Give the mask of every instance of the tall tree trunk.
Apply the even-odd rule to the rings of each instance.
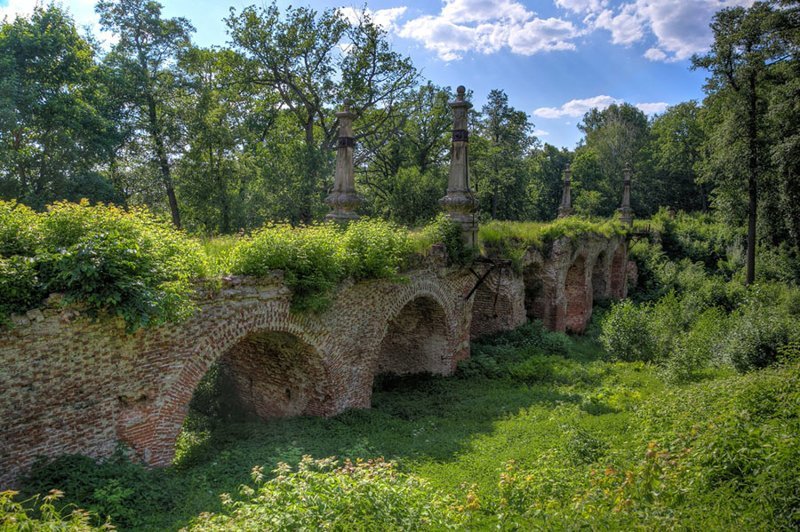
[[[179,229],[181,228],[181,222],[179,210],[171,174],[171,170],[168,159],[161,130],[158,123],[156,104],[155,100],[152,95],[148,95],[147,99],[148,107],[148,115],[151,133],[156,149],[156,154],[164,186],[166,191],[173,224]]]
[[[748,227],[746,269],[746,285],[752,284],[755,280],[755,265],[758,186],[757,180],[758,176],[757,101],[755,75],[751,73],[748,80],[748,121],[747,125],[748,145],[748,194],[749,198],[748,209]]]

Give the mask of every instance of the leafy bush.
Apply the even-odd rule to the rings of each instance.
[[[54,489],[40,499],[38,495],[24,501],[15,501],[18,492],[9,490],[0,492],[0,529],[6,531],[29,530],[44,530],[77,532],[113,529],[109,526],[95,527],[90,524],[93,516],[88,512],[75,508],[65,514],[68,508],[57,508],[55,503],[64,496],[62,491]]]
[[[671,352],[666,359],[665,369],[668,380],[675,382],[686,382],[695,379],[701,375],[702,370],[707,368],[713,363],[719,363],[719,348],[727,333],[727,313],[716,307],[705,310],[695,321],[687,333],[679,336]]]
[[[293,292],[293,307],[298,310],[321,311],[330,304],[330,293],[344,278],[351,277],[356,279],[379,278],[395,278],[411,252],[406,231],[382,220],[363,219],[349,224],[346,228],[330,223],[298,227],[286,225],[271,225],[263,228],[236,244],[231,252],[230,261],[232,273],[246,275],[263,276],[274,270],[283,270],[286,282]]]
[[[256,487],[242,487],[243,500],[237,501],[223,494],[223,503],[229,508],[226,514],[201,514],[192,524],[189,530],[283,530],[294,529],[317,530],[398,530],[443,529],[457,528],[464,518],[422,479],[399,472],[393,464],[380,459],[354,462],[346,461],[341,466],[333,458],[314,460],[305,455],[296,471],[286,464],[279,464],[275,477],[264,482],[261,467],[254,467],[252,477]]]
[[[340,241],[345,253],[345,271],[355,279],[392,278],[397,276],[398,272],[405,264],[410,253],[410,246],[407,231],[388,222],[378,219],[363,219],[349,223]]]
[[[602,331],[600,339],[604,346],[609,357],[614,360],[631,361],[649,361],[655,359],[657,347],[656,340],[651,332],[650,321],[652,317],[652,311],[650,305],[637,305],[629,300],[624,300],[612,306],[605,316],[601,327]]]
[[[793,339],[800,338],[800,327],[795,319],[789,318],[782,308],[763,305],[757,302],[743,306],[731,316],[728,336],[722,344],[721,353],[723,359],[730,362],[734,368],[741,372],[749,371],[766,367],[777,361],[779,350]]]
[[[415,252],[420,255],[425,255],[433,245],[440,243],[444,245],[450,264],[461,265],[468,263],[474,256],[474,250],[468,249],[464,244],[460,226],[450,219],[446,213],[440,213],[435,220],[420,230],[409,234],[410,245]]]
[[[329,293],[345,276],[344,259],[340,243],[342,233],[336,225],[329,223],[302,227],[292,227],[288,225],[278,225],[266,226],[236,245],[231,252],[231,272],[236,274],[264,276],[273,270],[283,270],[287,285],[294,291],[293,305],[298,309],[320,310],[329,304]]]
[[[2,246],[9,255],[2,259],[0,283],[5,289],[0,301],[0,312],[20,312],[39,304],[48,293],[62,292],[67,302],[79,302],[92,316],[103,313],[122,316],[130,330],[145,326],[183,318],[192,311],[190,279],[204,274],[204,262],[198,246],[168,224],[157,219],[145,209],[124,210],[113,206],[99,205],[91,206],[85,201],[79,204],[62,202],[51,205],[46,213],[37,214],[16,204],[0,203],[0,215],[12,222],[3,232]]]
[[[55,488],[62,490],[70,502],[95,514],[93,522],[96,526],[111,517],[114,525],[127,528],[145,525],[149,516],[141,510],[152,506],[166,511],[173,506],[172,496],[161,482],[156,481],[158,473],[132,463],[119,448],[114,455],[106,460],[98,462],[89,457],[77,455],[66,455],[50,461],[40,460],[33,465],[25,481],[26,491],[34,493],[43,493]]]
[[[34,255],[41,239],[40,218],[33,210],[22,204],[18,204],[14,201],[6,201],[0,200],[0,257],[8,258],[17,255],[30,257]]]

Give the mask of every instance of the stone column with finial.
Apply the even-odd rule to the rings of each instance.
[[[631,187],[631,177],[632,171],[630,165],[626,165],[624,171],[623,197],[621,206],[619,210],[620,215],[620,219],[624,224],[632,225],[633,221],[633,211],[631,207],[630,195]]]
[[[461,226],[464,244],[468,247],[476,246],[477,224],[475,217],[477,204],[469,183],[468,144],[468,110],[472,107],[471,103],[465,100],[465,86],[458,86],[456,100],[449,104],[453,112],[453,126],[450,170],[446,197],[441,198],[440,203],[451,219]]]
[[[572,215],[573,211],[571,203],[571,167],[568,162],[564,171],[564,177],[562,195],[561,203],[558,210],[558,218],[564,218]]]
[[[356,193],[354,179],[354,169],[353,156],[355,141],[353,134],[352,123],[356,115],[350,111],[349,103],[345,101],[342,111],[336,113],[339,123],[339,133],[337,147],[336,163],[333,189],[324,201],[330,206],[331,211],[325,218],[330,221],[345,222],[357,219],[358,215],[354,211],[362,202],[361,196]]]

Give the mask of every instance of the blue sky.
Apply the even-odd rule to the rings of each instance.
[[[373,18],[385,28],[396,51],[410,56],[425,77],[440,85],[464,85],[474,91],[474,104],[482,106],[490,89],[504,89],[512,106],[529,114],[541,141],[573,148],[581,136],[576,126],[587,109],[624,101],[640,106],[648,115],[662,111],[667,106],[691,99],[702,99],[704,72],[689,70],[691,54],[704,52],[711,39],[708,25],[715,11],[726,6],[751,4],[753,0],[370,0],[365,2],[349,0],[295,0],[294,5],[310,5],[316,8],[343,8],[346,16],[366,6]],[[164,16],[187,16],[198,29],[193,38],[198,45],[223,45],[227,39],[224,21],[231,7],[239,9],[261,1],[231,0],[162,0]],[[70,10],[79,24],[96,28],[97,19],[93,11],[94,0],[61,0],[61,4]],[[36,0],[0,0],[0,16],[29,13]],[[280,0],[283,8],[291,2]]]

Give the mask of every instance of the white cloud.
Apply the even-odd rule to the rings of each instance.
[[[400,36],[419,41],[428,49],[434,51],[443,60],[452,61],[471,51],[487,54],[495,53],[505,48],[516,54],[527,55],[556,50],[570,50],[575,48],[572,40],[580,34],[571,21],[555,18],[541,19],[517,0],[444,0],[444,5],[438,15],[425,15],[406,22],[398,32]]]
[[[669,62],[687,59],[692,55],[707,50],[712,41],[712,35],[709,25],[715,13],[721,9],[734,6],[750,6],[755,0],[637,0],[619,5],[615,8],[597,5],[601,2],[594,0],[555,0],[556,4],[575,11],[588,13],[586,20],[592,27],[609,30],[613,44],[629,45],[644,40],[648,35],[655,39],[655,46],[651,46],[644,55],[648,60]]]
[[[616,15],[609,9],[603,10],[597,17],[595,21],[595,26],[610,31],[612,36],[612,42],[616,44],[629,45],[641,39],[644,35],[645,21],[643,17],[636,8],[634,4],[629,4],[624,6]]]
[[[603,109],[614,103],[619,103],[622,101],[607,95],[599,95],[590,98],[582,99],[574,99],[567,102],[559,107],[546,107],[538,108],[532,112],[534,115],[542,118],[553,119],[566,116],[573,117],[582,117],[585,113],[594,108]]]
[[[608,4],[608,0],[555,0],[555,4],[559,7],[576,13],[595,12],[601,11]]]
[[[542,137],[549,136],[551,132],[544,130],[540,129],[536,129],[533,131],[533,135],[538,137]]]
[[[622,104],[623,100],[606,95],[600,95],[589,98],[571,100],[558,107],[541,107],[533,111],[533,114],[538,117],[548,119],[555,119],[563,117],[582,117],[589,111],[594,108],[602,110],[613,104]],[[662,102],[652,102],[650,103],[637,103],[633,105],[646,114],[653,114],[662,112],[667,108],[669,104]]]
[[[376,10],[364,9],[366,13],[376,25],[387,31],[395,31],[399,30],[397,23],[398,19],[404,15],[407,10],[406,6]],[[338,10],[351,24],[357,24],[362,15],[362,10],[351,7],[343,7]]]
[[[666,110],[669,104],[665,102],[654,102],[650,103],[638,103],[634,105],[648,115],[660,113]]]

